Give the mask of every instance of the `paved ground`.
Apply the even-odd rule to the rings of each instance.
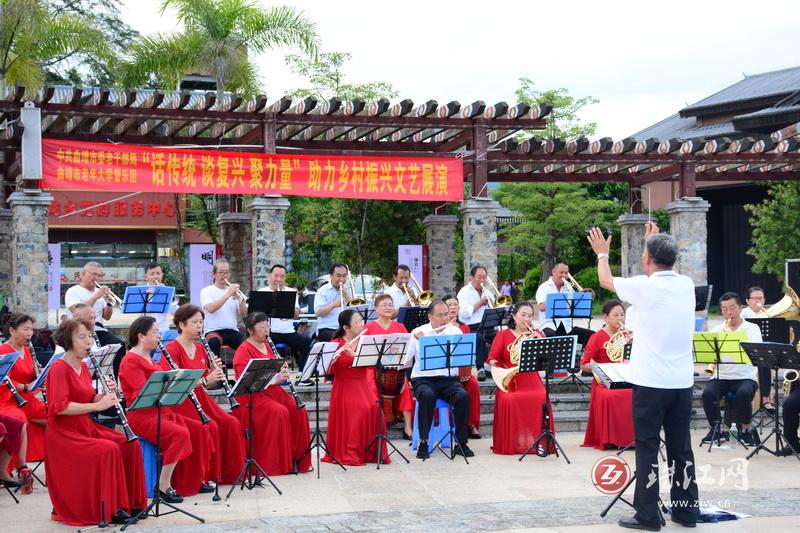
[[[423,463],[408,453],[410,464],[397,461],[378,470],[373,466],[343,470],[323,463],[320,480],[313,474],[272,478],[285,493],[279,497],[274,490],[236,491],[229,502],[214,503],[206,496],[189,498],[182,507],[207,519],[207,524],[199,524],[179,514],[148,519],[130,531],[176,532],[257,531],[294,532],[331,531],[564,531],[568,532],[617,530],[616,521],[631,512],[619,503],[604,519],[598,515],[612,498],[599,493],[590,482],[590,470],[595,461],[608,453],[578,447],[583,435],[569,432],[558,436],[572,463],[568,465],[562,458],[529,457],[520,463],[515,456],[496,456],[489,451],[490,438],[472,442],[477,455],[467,466],[463,460],[451,462],[440,454]],[[718,449],[710,453],[696,448],[696,461],[700,468],[701,499],[753,517],[722,525],[704,525],[698,529],[712,531],[800,531],[800,461],[758,456],[748,463],[743,462],[744,450]],[[0,492],[0,531],[29,532],[74,530],[49,521],[50,504],[45,489],[39,489],[16,507],[6,495]],[[10,530],[7,518],[13,510],[24,513]],[[626,452],[622,457],[633,462],[633,452]],[[696,444],[703,434],[696,432],[693,440]],[[405,442],[395,442],[405,451]],[[670,523],[667,530],[678,530]]]

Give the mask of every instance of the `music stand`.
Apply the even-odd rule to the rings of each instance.
[[[253,394],[260,392],[270,385],[274,378],[280,371],[284,363],[285,359],[273,359],[259,358],[249,360],[244,370],[232,388],[228,397],[232,400],[234,396],[247,394],[249,399],[248,412],[249,417],[248,426],[244,431],[247,444],[247,458],[240,472],[226,496],[228,501],[238,484],[243,491],[245,487],[250,490],[257,486],[264,487],[261,479],[266,479],[280,495],[283,494],[253,457],[254,426],[253,415]]]
[[[264,312],[269,318],[288,319],[293,319],[296,307],[297,293],[294,291],[250,291],[248,298],[248,314],[255,312]]]
[[[481,343],[481,345],[476,344],[476,359],[479,352],[484,358],[483,365],[485,365],[485,360],[488,356],[489,348],[493,339],[496,334],[496,329],[504,323],[510,315],[511,306],[504,306],[502,307],[492,307],[484,309],[483,317],[473,332],[477,333],[478,337],[477,341]]]
[[[474,366],[476,349],[477,336],[474,332],[469,334],[447,335],[430,335],[422,336],[419,340],[419,351],[420,356],[419,367],[420,371],[447,369],[449,375],[451,369],[456,368]],[[438,449],[447,456],[441,446],[444,439],[450,437],[450,450],[449,459],[454,460],[457,446],[466,463],[469,464],[461,444],[455,436],[455,419],[451,408],[449,416],[449,431],[436,442],[431,451]]]
[[[133,403],[128,407],[129,411],[153,408],[157,409],[156,466],[156,475],[154,479],[153,497],[151,503],[142,511],[127,522],[120,530],[124,530],[129,526],[137,523],[140,518],[150,516],[159,517],[179,512],[205,524],[204,519],[181,509],[175,505],[162,500],[161,494],[158,486],[160,474],[163,464],[163,457],[161,451],[161,408],[180,405],[195,388],[204,374],[204,370],[182,370],[162,371],[154,372],[142,388]],[[173,510],[162,514],[159,508],[163,505]]]
[[[299,379],[303,381],[314,378],[315,398],[315,427],[312,433],[307,447],[301,459],[310,453],[316,448],[325,452],[332,461],[346,471],[344,465],[336,459],[330,451],[320,425],[320,405],[319,378],[329,374],[333,356],[338,348],[338,344],[334,342],[316,342],[311,348],[304,368]],[[316,458],[317,477],[320,478],[320,451],[318,451]]]
[[[713,424],[708,449],[709,454],[716,439],[717,447],[721,446],[721,438],[725,431],[746,449],[749,447],[736,435],[732,435],[731,430],[722,420],[720,400],[721,400],[719,371],[721,364],[750,364],[750,360],[741,349],[741,343],[748,341],[745,331],[736,331],[734,332],[699,332],[694,334],[693,343],[693,353],[695,362],[702,364],[714,363],[717,383],[716,392],[716,419]]]
[[[175,287],[171,287],[158,285],[148,285],[144,286],[128,286],[125,291],[121,309],[122,313],[135,314],[160,314],[167,313],[175,293]]]
[[[361,305],[353,306],[347,306],[346,309],[351,309],[357,311],[362,317],[365,323],[373,321],[377,319],[377,313],[374,307],[371,303],[366,303]]]
[[[696,305],[695,308],[695,312],[700,312],[708,310],[712,294],[713,286],[712,284],[704,286],[694,286],[695,298]]]
[[[592,294],[588,292],[572,292],[570,293],[553,293],[547,294],[545,313],[546,319],[552,320],[557,331],[556,336],[576,335],[574,324],[574,318],[587,318],[591,326],[592,313]],[[584,395],[584,389],[590,390],[588,386],[579,379],[580,369],[579,365],[567,368],[555,370],[564,370],[569,374],[555,385],[560,386],[568,382],[575,386],[582,399]],[[573,331],[566,332],[564,319],[568,319]],[[581,333],[582,338],[586,333]]]
[[[367,367],[375,367],[378,396],[377,406],[378,412],[378,420],[375,438],[366,446],[366,452],[376,445],[377,469],[379,469],[382,462],[382,454],[384,443],[393,449],[388,454],[396,453],[408,463],[410,462],[391,441],[387,438],[382,406],[384,401],[382,381],[383,369],[387,367],[397,367],[402,365],[406,348],[411,336],[407,333],[393,333],[378,335],[364,335],[360,337],[352,367],[356,368]]]
[[[427,316],[428,308],[416,306],[412,307],[402,306],[399,310],[397,321],[403,324],[408,332],[412,331],[418,327],[428,323],[428,318]]]
[[[549,375],[557,368],[571,368],[575,365],[576,347],[576,336],[563,336],[561,337],[552,337],[525,339],[520,344],[519,373],[545,371],[545,397],[542,407],[542,432],[521,456],[518,461],[523,460],[527,455],[538,448],[543,441],[544,452],[549,454],[551,446],[555,449],[556,457],[560,450],[569,465],[570,461],[560,445],[550,427],[551,414],[550,409],[550,390]]]
[[[53,363],[64,357],[65,351],[61,351],[53,354],[31,387],[31,391],[34,391],[44,386],[46,381],[46,378]],[[0,369],[0,382],[2,382],[4,373]],[[113,363],[113,356],[112,361]]]
[[[762,449],[774,456],[785,446],[783,441],[781,427],[778,420],[780,397],[777,393],[778,387],[778,369],[800,369],[800,354],[793,345],[777,343],[754,343],[744,342],[740,345],[744,351],[757,366],[767,366],[773,369],[774,373],[773,385],[776,391],[776,401],[774,417],[774,427],[772,431],[746,458],[748,460]],[[765,443],[774,435],[775,437],[775,450],[771,450]],[[800,454],[794,454],[800,461]]]
[[[798,327],[799,323],[795,320],[789,320],[782,318],[747,318],[746,321],[756,324],[759,328],[761,332],[763,342],[786,343],[791,343],[792,339],[798,338]],[[775,420],[772,413],[765,409],[763,403],[759,402],[760,404],[759,409],[753,414],[753,418],[758,417],[757,427],[760,429]],[[769,421],[765,424],[764,416]]]

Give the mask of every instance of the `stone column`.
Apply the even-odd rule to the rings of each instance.
[[[499,203],[488,198],[472,198],[461,203],[460,211],[463,216],[464,267],[465,284],[469,276],[470,269],[477,264],[486,268],[487,272],[493,283],[497,284],[497,212],[499,208]]]
[[[641,261],[641,257],[644,247],[644,234],[645,224],[648,220],[648,215],[627,213],[620,216],[617,220],[621,228],[621,277],[628,277],[639,275],[643,273]]]
[[[12,259],[10,253],[2,253],[0,256],[0,291],[5,299],[10,302],[11,286]],[[0,209],[0,250],[8,251],[11,249],[12,233],[12,217],[10,209]]]
[[[10,248],[11,262],[11,295],[8,306],[12,310],[27,313],[35,318],[38,327],[46,327],[48,323],[48,228],[47,216],[48,209],[53,199],[52,195],[45,193],[37,193],[31,194],[15,192],[8,199],[8,203],[11,207],[11,244]]]
[[[432,215],[425,216],[423,222],[426,228],[426,242],[428,247],[430,280],[428,289],[434,292],[438,299],[447,294],[455,295],[458,289],[455,278],[456,272],[455,233],[458,221],[458,217],[454,215]]]
[[[676,268],[678,272],[691,277],[696,285],[707,285],[707,226],[706,215],[710,205],[707,201],[699,197],[685,197],[667,204],[666,208],[670,215],[671,234],[676,238],[679,248],[679,256]]]
[[[270,195],[257,197],[250,201],[246,208],[250,211],[252,230],[252,253],[253,275],[253,287],[257,289],[268,285],[268,271],[274,264],[285,264],[285,245],[286,235],[284,225],[286,213],[290,206],[289,200],[283,197]]]
[[[230,263],[230,283],[238,283],[246,295],[251,289],[251,263],[250,240],[250,215],[246,213],[227,212],[219,215],[217,220],[219,229],[218,233],[223,247],[223,255]]]

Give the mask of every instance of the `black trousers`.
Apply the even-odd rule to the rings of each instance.
[[[227,329],[213,331],[206,334],[207,342],[213,353],[219,357],[221,352],[221,347],[223,344],[235,349],[239,347],[245,339],[243,335],[237,330]],[[215,336],[209,339],[208,334],[213,333],[220,336],[222,341],[221,343],[219,338]],[[222,361],[228,366],[233,362],[230,361]]]
[[[660,430],[663,426],[666,445],[667,465],[673,471],[670,492],[674,516],[683,522],[694,523],[699,517],[699,493],[695,475],[695,462],[691,446],[690,427],[692,408],[692,387],[684,389],[662,389],[633,385],[633,407],[636,465],[636,483],[634,499],[635,518],[641,523],[652,526],[660,526],[658,507],[659,496],[658,453],[660,445]]]
[[[122,359],[127,352],[126,346],[126,342],[108,331],[104,330],[94,330],[100,342],[101,347],[112,344],[121,344],[121,346],[118,350],[114,358],[113,367],[114,376],[117,377],[119,369]]]
[[[319,342],[329,342],[333,337],[336,331],[335,329],[327,328],[318,329],[316,333],[316,340]]]
[[[762,399],[765,400],[768,398],[772,385],[773,371],[768,367],[758,367],[758,376],[760,392]]]
[[[717,396],[719,388],[720,400],[731,391],[735,396],[732,401],[733,407],[733,420],[740,428],[742,424],[750,424],[752,416],[752,401],[758,386],[755,381],[748,379],[737,380],[716,379],[707,381],[702,394],[702,400],[705,413],[710,425],[715,422],[717,414]],[[725,399],[726,405],[730,406],[730,399]]]
[[[476,368],[479,370],[484,369],[484,365],[487,359],[488,359],[489,349],[493,340],[496,335],[496,330],[487,331],[479,329],[479,324],[472,324],[470,327],[470,332],[477,333],[476,346]]]
[[[302,335],[295,333],[279,333],[271,332],[270,337],[275,344],[284,344],[295,351],[298,366],[301,371],[304,367],[307,359],[311,344],[311,339]]]
[[[800,451],[800,438],[798,435],[798,427],[800,424],[800,387],[795,387],[793,392],[785,399],[782,407],[784,428],[784,434],[786,442],[796,451]]]
[[[418,404],[417,416],[420,440],[427,441],[433,418],[436,399],[442,399],[453,405],[453,416],[455,427],[456,438],[459,444],[467,444],[468,438],[469,395],[457,377],[436,376],[438,377],[422,377],[416,378],[411,381],[413,392]]]

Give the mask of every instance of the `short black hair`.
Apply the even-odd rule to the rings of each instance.
[[[26,314],[20,313],[11,313],[5,321],[3,331],[6,337],[10,337],[10,329],[12,328],[16,330],[23,324],[27,322],[35,323],[35,319],[31,316]]]
[[[287,270],[285,266],[281,264],[276,264],[269,268],[269,273],[272,273],[275,269],[280,268],[284,270],[285,271]]]
[[[399,264],[395,267],[393,272],[394,276],[397,276],[400,270],[404,270],[405,271],[410,272],[410,268],[407,265],[403,264]]]
[[[249,313],[245,318],[244,323],[247,332],[250,334],[255,327],[255,325],[261,322],[269,322],[269,317],[263,312],[257,311]]]
[[[444,300],[441,300],[438,299],[431,301],[427,309],[427,312],[428,316],[433,316],[435,312],[435,307],[439,305],[445,305],[445,307],[448,307]]]
[[[470,270],[470,276],[473,277],[477,274],[478,270],[484,270],[488,275],[488,271],[484,266],[480,265],[474,265]]]
[[[758,291],[759,291],[763,293],[765,292],[763,288],[758,286],[754,286],[749,288],[748,287],[746,294],[746,298],[749,299],[752,297],[752,293]]]
[[[347,270],[348,268],[346,264],[337,262],[335,262],[330,266],[329,273],[331,276],[337,268],[344,268]]]
[[[146,264],[145,269],[145,273],[146,273],[153,269],[157,267],[161,268],[161,265],[157,262],[153,261],[155,262],[150,262]]]
[[[730,292],[726,292],[720,296],[719,302],[721,305],[723,301],[735,300],[738,306],[742,305],[741,297],[737,293],[729,291]]]
[[[141,316],[136,318],[129,328],[128,335],[128,339],[129,349],[134,347],[139,343],[138,334],[147,335],[148,333],[156,322],[155,318],[151,316]]]

